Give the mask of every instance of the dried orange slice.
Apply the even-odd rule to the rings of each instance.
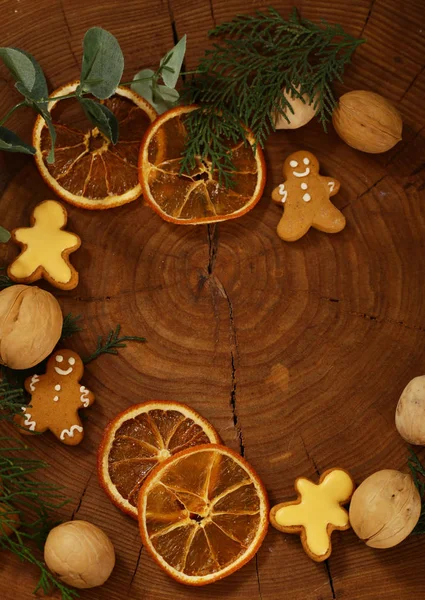
[[[206,160],[197,159],[197,167],[189,174],[180,175],[181,157],[185,146],[186,136],[185,120],[188,113],[199,108],[195,106],[180,106],[163,113],[150,127],[146,133],[140,150],[139,165],[139,175],[144,197],[155,211],[165,220],[179,224],[189,224],[212,223],[240,217],[253,208],[262,196],[266,178],[266,169],[263,154],[259,147],[254,150],[254,136],[249,136],[250,145],[245,145],[243,141],[229,145],[231,157],[236,170],[233,174],[234,186],[231,190],[218,185],[218,172],[211,173],[211,163]],[[157,146],[163,147],[163,151],[158,161]]]
[[[132,406],[113,419],[105,430],[98,453],[98,472],[100,483],[114,504],[124,512],[137,519],[137,500],[140,487],[151,469],[172,455],[190,447],[211,442],[219,443],[220,439],[216,431],[205,419],[192,409],[184,404],[171,401],[154,400]]]
[[[138,504],[140,530],[144,546],[154,559],[171,577],[184,584],[200,586],[211,583],[229,575],[247,563],[257,552],[267,532],[268,524],[268,501],[265,489],[261,481],[250,465],[236,453],[221,445],[207,444],[182,451],[156,467],[146,479],[140,491]]]
[[[33,132],[33,144],[36,149],[36,163],[43,179],[55,192],[62,199],[77,206],[89,209],[105,209],[115,207],[133,201],[141,195],[141,189],[138,179],[137,164],[141,140],[152,121],[156,118],[157,114],[150,104],[130,89],[119,87],[113,96],[101,102],[114,113],[119,123],[119,140],[115,146],[95,127],[85,117],[82,109],[75,99],[55,101],[53,97],[67,95],[74,92],[79,82],[75,81],[58,89],[51,96],[52,100],[48,106],[57,134],[55,149],[55,162],[51,165],[46,162],[51,146],[50,137],[44,120],[38,115]]]

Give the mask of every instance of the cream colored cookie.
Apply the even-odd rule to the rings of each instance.
[[[31,283],[43,278],[59,289],[68,290],[75,288],[78,284],[79,277],[77,272],[69,261],[69,255],[80,247],[81,241],[78,235],[64,230],[67,222],[67,211],[62,204],[54,200],[46,200],[36,206],[30,220],[31,226],[27,228],[18,228],[12,231],[12,240],[21,247],[21,252],[8,268],[8,275],[14,281],[20,283]]]
[[[345,530],[350,527],[348,513],[341,505],[346,504],[350,499],[355,489],[355,485],[349,473],[343,469],[335,468],[323,473],[317,485],[305,478],[298,478],[295,482],[295,488],[298,493],[298,497],[292,501],[281,503],[273,507],[270,513],[270,522],[277,529],[283,532],[296,534],[300,535],[303,547],[308,556],[317,562],[325,561],[330,555],[332,550],[331,535],[334,530]]]

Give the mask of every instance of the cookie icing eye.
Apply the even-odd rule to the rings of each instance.
[[[309,165],[310,164],[310,160],[308,158],[304,158],[303,161],[303,162],[305,165]]]
[[[289,164],[290,164],[290,166],[294,168],[298,166],[298,162],[294,160],[291,160]]]
[[[57,356],[56,357],[56,362],[60,363],[63,362],[63,356],[59,355]]]
[[[75,358],[71,357],[68,359],[68,363],[71,365],[74,365],[75,363]]]

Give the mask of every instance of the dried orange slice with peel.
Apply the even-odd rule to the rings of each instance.
[[[211,583],[229,575],[247,563],[257,552],[267,532],[269,506],[266,491],[259,477],[245,460],[227,447],[214,444],[207,444],[185,450],[171,457],[151,471],[140,491],[138,504],[140,532],[144,546],[161,568],[180,583],[198,586]]]
[[[187,133],[185,126],[185,119],[190,112],[199,108],[193,105],[176,107],[162,114],[149,128],[144,137],[140,151],[139,164],[139,175],[144,197],[154,210],[165,220],[179,224],[191,224],[212,223],[240,217],[253,208],[262,196],[266,179],[266,168],[263,153],[258,145],[254,151],[255,140],[252,134],[248,134],[249,146],[242,141],[234,144],[229,143],[230,156],[236,169],[233,174],[234,186],[231,190],[220,186],[217,171],[211,172],[211,162],[197,158],[197,167],[189,174],[180,174],[181,159],[185,145]],[[164,149],[158,160],[158,146]]]
[[[36,149],[35,161],[42,177],[60,198],[74,205],[89,209],[107,209],[131,202],[140,196],[141,188],[138,179],[137,164],[141,140],[152,121],[156,118],[157,113],[149,103],[128,88],[119,87],[113,96],[101,102],[114,113],[119,122],[119,140],[115,146],[95,127],[85,118],[83,111],[76,99],[54,100],[55,96],[64,96],[76,91],[79,81],[65,85],[53,92],[48,106],[57,134],[55,149],[55,162],[51,165],[46,161],[51,147],[47,126],[41,116],[37,117],[33,132],[33,144]]]
[[[140,488],[145,478],[152,469],[172,455],[192,446],[211,442],[219,443],[220,439],[216,431],[205,419],[192,409],[184,404],[171,401],[154,400],[132,406],[115,417],[106,428],[98,451],[98,472],[100,483],[114,504],[124,512],[137,519],[137,499]]]

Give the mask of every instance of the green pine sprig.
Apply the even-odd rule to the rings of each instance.
[[[5,269],[4,267],[0,267],[0,289],[3,289],[10,286],[15,285],[15,282],[11,280],[7,274],[3,272]]]
[[[82,315],[73,315],[72,313],[68,313],[68,314],[64,316],[61,337],[61,341],[66,339],[77,333],[82,331],[82,329],[79,325],[79,321],[82,319]]]
[[[121,326],[117,324],[116,328],[111,330],[104,340],[104,336],[98,336],[97,345],[95,351],[91,354],[83,359],[84,364],[87,364],[103,354],[109,354],[118,355],[118,349],[123,348],[127,346],[126,341],[146,342],[145,338],[137,336],[125,336],[119,337]]]
[[[410,447],[410,456],[408,460],[408,465],[414,482],[419,492],[422,502],[422,507],[420,516],[418,522],[413,531],[412,534],[425,534],[425,469],[415,452]]]
[[[240,121],[253,132],[256,141],[262,148],[271,131],[275,130],[274,115],[279,113],[289,122],[290,118],[285,111],[293,112],[290,102],[285,96],[285,90],[305,102],[304,95],[313,103],[318,118],[325,130],[336,104],[332,83],[336,80],[342,80],[342,75],[356,48],[364,42],[346,33],[341,26],[322,21],[318,24],[300,17],[295,9],[287,20],[271,7],[267,12],[256,12],[254,16],[242,15],[213,29],[210,33],[211,38],[221,38],[205,54],[198,66],[200,74],[186,82],[182,97],[189,103],[199,104],[202,108],[189,114],[185,122],[189,133],[181,169],[182,174],[195,164],[197,155],[218,166],[220,182],[228,187],[231,183],[233,166],[228,146],[224,139],[233,139],[240,126]],[[224,140],[219,144],[215,139],[217,125]],[[201,127],[202,132],[197,143],[191,139]],[[247,133],[242,129],[242,138],[247,141]],[[212,139],[213,150],[208,149]]]
[[[0,421],[14,422],[15,416],[21,414],[22,406],[28,403],[29,398],[24,389],[22,383],[12,379],[8,376],[8,370],[2,365],[0,375],[1,375],[0,386]]]
[[[42,549],[50,529],[59,523],[52,520],[51,513],[68,503],[69,499],[65,497],[60,487],[54,484],[33,480],[30,475],[49,466],[44,462],[30,458],[26,454],[30,449],[14,438],[0,437],[0,459],[1,503],[6,506],[6,511],[0,514],[0,530],[8,526],[12,531],[10,536],[0,535],[0,549],[8,550],[17,556],[20,560],[37,566],[40,572],[40,576],[34,593],[41,589],[46,595],[57,589],[61,594],[62,600],[72,600],[79,597],[78,593],[65,585],[54,576],[47,568],[44,562],[38,558],[33,546]],[[21,525],[17,529],[14,514],[18,514]]]

